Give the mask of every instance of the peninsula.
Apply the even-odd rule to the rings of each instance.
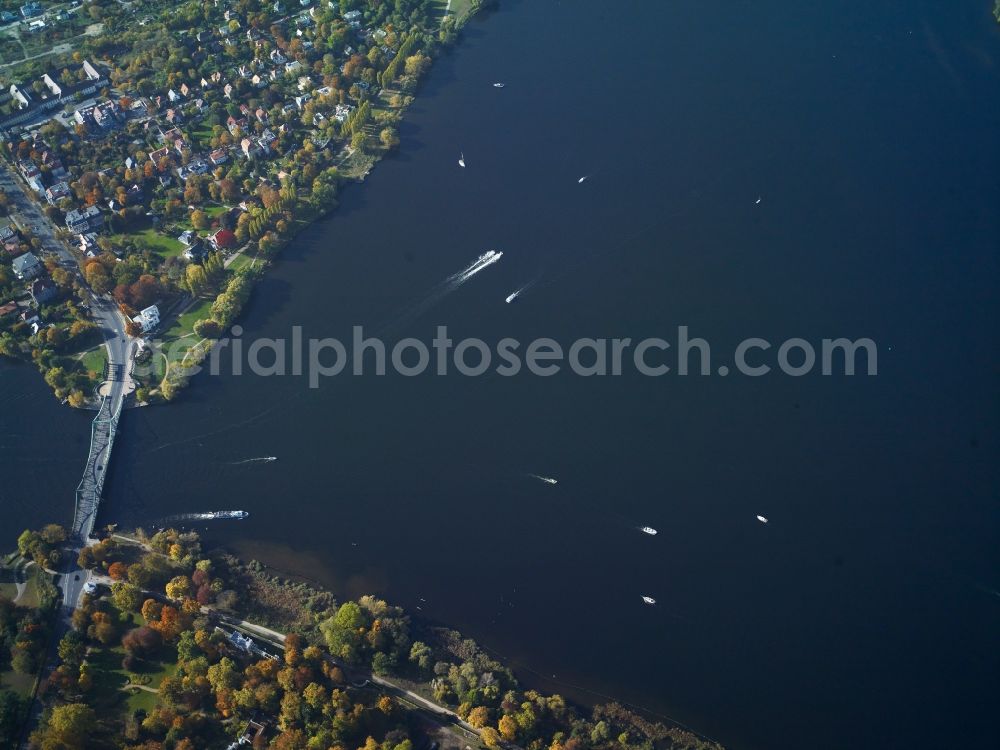
[[[398,147],[397,125],[434,59],[456,41],[458,28],[485,3],[480,0],[254,0],[195,2],[73,0],[68,3],[1,4],[0,39],[0,354],[34,362],[58,397],[74,407],[100,407],[96,386],[121,380],[137,404],[172,400],[188,381],[188,374],[235,319],[267,266],[300,230],[335,207],[340,186],[364,178],[377,160]],[[150,360],[143,376],[129,379],[133,357]]]

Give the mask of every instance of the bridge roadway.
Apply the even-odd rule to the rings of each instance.
[[[69,613],[76,608],[88,577],[86,571],[79,570],[76,561],[79,551],[91,541],[99,509],[104,483],[111,457],[119,419],[124,405],[134,388],[131,378],[132,345],[115,330],[103,328],[109,358],[105,381],[98,390],[100,406],[92,422],[90,447],[81,480],[75,492],[74,516],[70,532],[69,568],[60,578],[59,585],[63,592],[63,605]],[[94,300],[95,306],[104,301]]]

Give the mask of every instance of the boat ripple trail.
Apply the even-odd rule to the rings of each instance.
[[[557,484],[558,480],[554,478],[542,476],[535,474],[528,474],[528,476],[537,480],[553,485]]]
[[[536,278],[523,285],[507,297],[506,297],[505,301],[508,305],[515,299],[535,285],[539,279]]]
[[[198,513],[177,514],[163,518],[160,522],[191,521],[217,520],[228,519],[241,519],[245,518],[250,514],[241,510],[224,510],[222,511],[217,511]]]
[[[490,250],[480,256],[466,268],[448,277],[443,281],[435,286],[426,297],[401,315],[396,321],[380,331],[378,335],[384,335],[390,330],[402,327],[414,321],[424,313],[481,271],[500,260],[503,255],[501,251]]]
[[[267,457],[260,457],[247,459],[228,463],[233,466],[260,463],[269,463],[279,460],[274,456]]]

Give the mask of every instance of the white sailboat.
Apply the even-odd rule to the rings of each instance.
[[[458,161],[459,166],[465,169],[466,165],[464,158],[464,152],[461,152],[460,157]]]

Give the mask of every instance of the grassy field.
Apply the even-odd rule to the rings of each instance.
[[[23,696],[30,696],[35,679],[35,675],[26,675],[20,674],[11,670],[12,671],[0,671],[0,687],[6,688]]]
[[[199,320],[209,317],[213,300],[209,299],[198,300],[198,302],[185,312],[176,318],[170,328],[165,331],[163,337],[165,341],[178,339],[193,333],[193,326]]]
[[[194,324],[199,320],[209,317],[213,299],[203,299],[175,319],[169,329],[164,332],[161,343],[163,354],[168,360],[170,364],[179,363],[184,357],[189,349],[201,340],[193,331]]]
[[[241,253],[240,255],[236,256],[227,268],[234,273],[241,270],[250,264],[254,259],[245,253]]]
[[[99,377],[103,374],[107,359],[107,351],[105,346],[101,345],[85,353],[81,359],[82,364],[87,371],[95,373]]]
[[[209,220],[210,224],[209,228],[202,230],[198,230],[198,235],[205,237],[217,231],[210,225],[215,219],[229,210],[228,207],[220,205],[202,206],[200,210],[205,213]],[[190,214],[183,219],[175,222],[171,225],[175,228],[177,234],[185,230],[195,230],[190,220]]]
[[[185,248],[183,244],[174,238],[162,234],[154,228],[150,227],[140,231],[132,232],[126,235],[117,235],[115,239],[124,240],[131,238],[140,247],[148,248],[166,258],[180,256]]]
[[[450,5],[449,13],[456,16],[458,20],[463,19],[470,12],[472,4],[472,0],[451,0]],[[446,9],[449,5],[448,0],[434,0],[434,5],[438,7],[438,12],[443,19]]]
[[[188,131],[189,136],[193,139],[200,148],[205,149],[209,148],[209,143],[213,135],[211,126],[203,124],[201,127]]]
[[[18,605],[28,607],[38,607],[40,602],[38,586],[39,576],[49,576],[36,565],[30,568],[26,571],[27,585],[21,597],[18,601]]]
[[[176,670],[176,647],[165,646],[157,659],[143,660],[131,672],[122,668],[122,661],[126,655],[124,649],[120,646],[95,649],[88,654],[87,660],[94,683],[94,694],[97,705],[106,710],[125,707],[130,710],[141,709],[149,711],[156,705],[157,694],[142,689],[128,686],[137,684],[153,690],[157,690],[165,676],[173,674]],[[140,615],[132,612],[130,628],[141,626],[143,621]]]

